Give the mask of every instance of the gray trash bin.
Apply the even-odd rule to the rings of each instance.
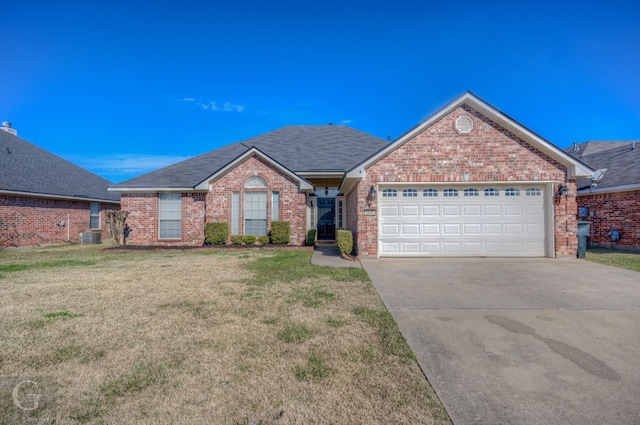
[[[584,258],[586,255],[587,241],[590,231],[590,221],[578,221],[577,238],[578,236],[578,249],[577,258]]]

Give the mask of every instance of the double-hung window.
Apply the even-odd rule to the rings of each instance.
[[[99,202],[91,202],[90,205],[90,229],[99,229],[100,227],[100,211],[101,207]]]
[[[159,239],[181,239],[181,223],[182,197],[180,193],[161,193],[159,198]]]

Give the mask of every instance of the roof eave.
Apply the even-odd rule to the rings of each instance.
[[[63,195],[41,193],[20,191],[13,191],[4,189],[0,190],[0,194],[10,195],[15,196],[25,196],[52,199],[77,200],[75,201],[110,203],[119,204],[121,201],[117,200],[103,198],[93,197],[86,197]]]
[[[640,183],[634,183],[636,184],[623,185],[601,188],[590,188],[579,190],[577,194],[579,196],[585,196],[593,194],[597,194],[618,192],[622,192],[634,190],[640,190]]]
[[[213,182],[224,176],[238,165],[253,155],[258,156],[294,180],[298,182],[299,190],[304,191],[313,191],[314,189],[312,184],[308,181],[284,166],[255,147],[252,147],[224,166],[195,186],[194,190],[209,190],[209,185]]]

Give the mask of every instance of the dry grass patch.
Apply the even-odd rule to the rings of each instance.
[[[90,246],[0,252],[0,342],[0,376],[47,376],[55,380],[57,409],[62,423],[236,424],[351,423],[449,423],[446,413],[422,375],[413,357],[363,270],[322,268],[310,265],[310,253],[291,251],[244,253],[134,252],[105,254]],[[3,404],[0,422],[10,414]]]

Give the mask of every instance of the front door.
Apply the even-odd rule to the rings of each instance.
[[[335,198],[318,198],[317,202],[318,218],[317,226],[318,238],[320,240],[331,240],[335,239]]]

